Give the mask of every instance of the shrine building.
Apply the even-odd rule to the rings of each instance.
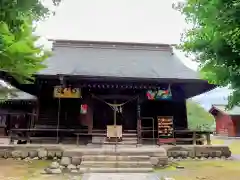
[[[52,137],[56,136],[61,140],[73,137],[73,130],[78,130],[80,138],[80,143],[96,137],[111,137],[136,136],[138,142],[146,142],[149,140],[157,141],[161,132],[164,137],[171,136],[174,130],[183,130],[188,128],[186,104],[186,100],[215,88],[215,86],[200,78],[199,74],[185,66],[176,56],[171,45],[164,44],[131,43],[111,42],[83,41],[55,40],[53,44],[53,56],[45,61],[47,67],[36,74],[36,81],[32,84],[20,84],[11,77],[5,77],[12,85],[38,98],[34,104],[36,115],[35,121],[30,123],[27,128],[50,129],[55,129],[55,131],[40,132],[40,130],[34,133],[33,137]],[[171,125],[160,130],[159,124],[165,123]]]

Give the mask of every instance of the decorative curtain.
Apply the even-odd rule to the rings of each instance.
[[[163,90],[165,89],[155,90],[148,90],[146,93],[146,95],[148,100],[165,100],[172,99],[172,96],[170,84],[167,89]]]

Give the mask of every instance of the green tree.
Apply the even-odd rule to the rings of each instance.
[[[174,7],[181,11],[185,18],[187,23],[192,27],[187,29],[182,38],[182,42],[179,47],[187,53],[195,56],[200,65],[200,70],[204,78],[215,84],[222,86],[229,86],[233,89],[233,93],[229,96],[229,107],[236,105],[240,105],[240,20],[239,16],[240,8],[240,0],[186,0],[186,2]]]
[[[0,71],[7,73],[15,78],[20,81],[28,81],[33,79],[33,75],[37,73],[36,72],[45,67],[42,62],[50,55],[49,52],[44,50],[42,46],[36,46],[36,42],[39,38],[32,33],[35,31],[33,23],[48,17],[52,12],[47,8],[43,5],[41,0],[0,0],[0,65]],[[54,5],[58,4],[60,0],[53,0]]]
[[[189,129],[193,129],[210,130],[214,130],[214,128],[212,128],[215,124],[215,122],[214,117],[203,108],[201,106],[194,102],[190,100],[188,100],[186,106],[187,104],[187,109],[188,127]]]

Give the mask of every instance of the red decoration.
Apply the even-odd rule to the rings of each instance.
[[[160,138],[159,141],[159,143],[164,144],[171,143],[175,143],[176,141],[176,139],[174,138]]]
[[[81,106],[80,113],[82,114],[86,114],[88,109],[88,105],[86,104],[82,104]]]

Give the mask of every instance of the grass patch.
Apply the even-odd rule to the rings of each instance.
[[[32,161],[28,163],[27,163],[26,167],[27,165],[27,172],[23,179],[23,180],[27,180],[31,178],[39,177],[40,176],[40,172],[45,168],[51,163],[51,161],[43,160],[39,161]]]
[[[20,161],[9,159],[0,159],[0,180],[8,180],[12,179],[21,180],[67,180],[72,179],[73,175],[69,174],[47,175],[40,173],[52,162],[50,161],[45,161],[39,160],[26,162],[21,160]],[[74,179],[79,180],[81,179],[81,175],[77,175],[76,177],[74,174]]]
[[[230,140],[216,139],[212,139],[212,141],[211,141],[213,145],[224,145],[224,144],[228,145],[230,149],[233,154],[240,154],[240,140],[233,140],[235,139]],[[227,141],[230,141],[230,143],[227,143]]]
[[[205,161],[197,160],[191,160],[187,161],[182,161],[178,163],[181,166],[183,166],[188,169],[196,169],[208,167],[218,167],[216,168],[222,167],[226,169],[235,169],[240,170],[240,162],[238,161],[222,160],[203,160]]]
[[[36,160],[38,161],[31,161],[33,162],[29,163],[29,166],[28,164],[29,168],[33,168],[38,169],[46,168],[52,161],[44,160],[46,161],[40,160],[42,161]]]
[[[13,160],[7,159],[9,160],[4,159],[0,159],[0,177],[9,177],[9,179],[12,178],[14,179],[16,177],[21,180],[29,179],[30,177],[34,177],[42,171],[45,167],[47,167],[50,162],[48,161],[28,161],[30,162]]]
[[[224,140],[220,139],[212,139],[211,142],[213,145],[224,145],[225,144]]]
[[[164,171],[165,172],[178,170],[177,169],[174,165],[170,165],[166,167],[161,167],[154,169],[155,172],[159,172]]]
[[[233,141],[230,145],[229,143],[229,147],[232,153],[235,154],[240,154],[240,142],[238,139],[237,141]]]
[[[239,180],[240,174],[240,162],[238,161],[211,160],[203,161],[190,160],[188,161],[183,161],[177,162],[174,166],[179,165],[177,166],[182,166],[185,168],[183,169],[176,169],[176,167],[173,167],[170,172],[169,169],[163,170],[165,169],[158,169],[155,171],[164,173],[169,174],[169,177],[173,177],[177,180]]]

